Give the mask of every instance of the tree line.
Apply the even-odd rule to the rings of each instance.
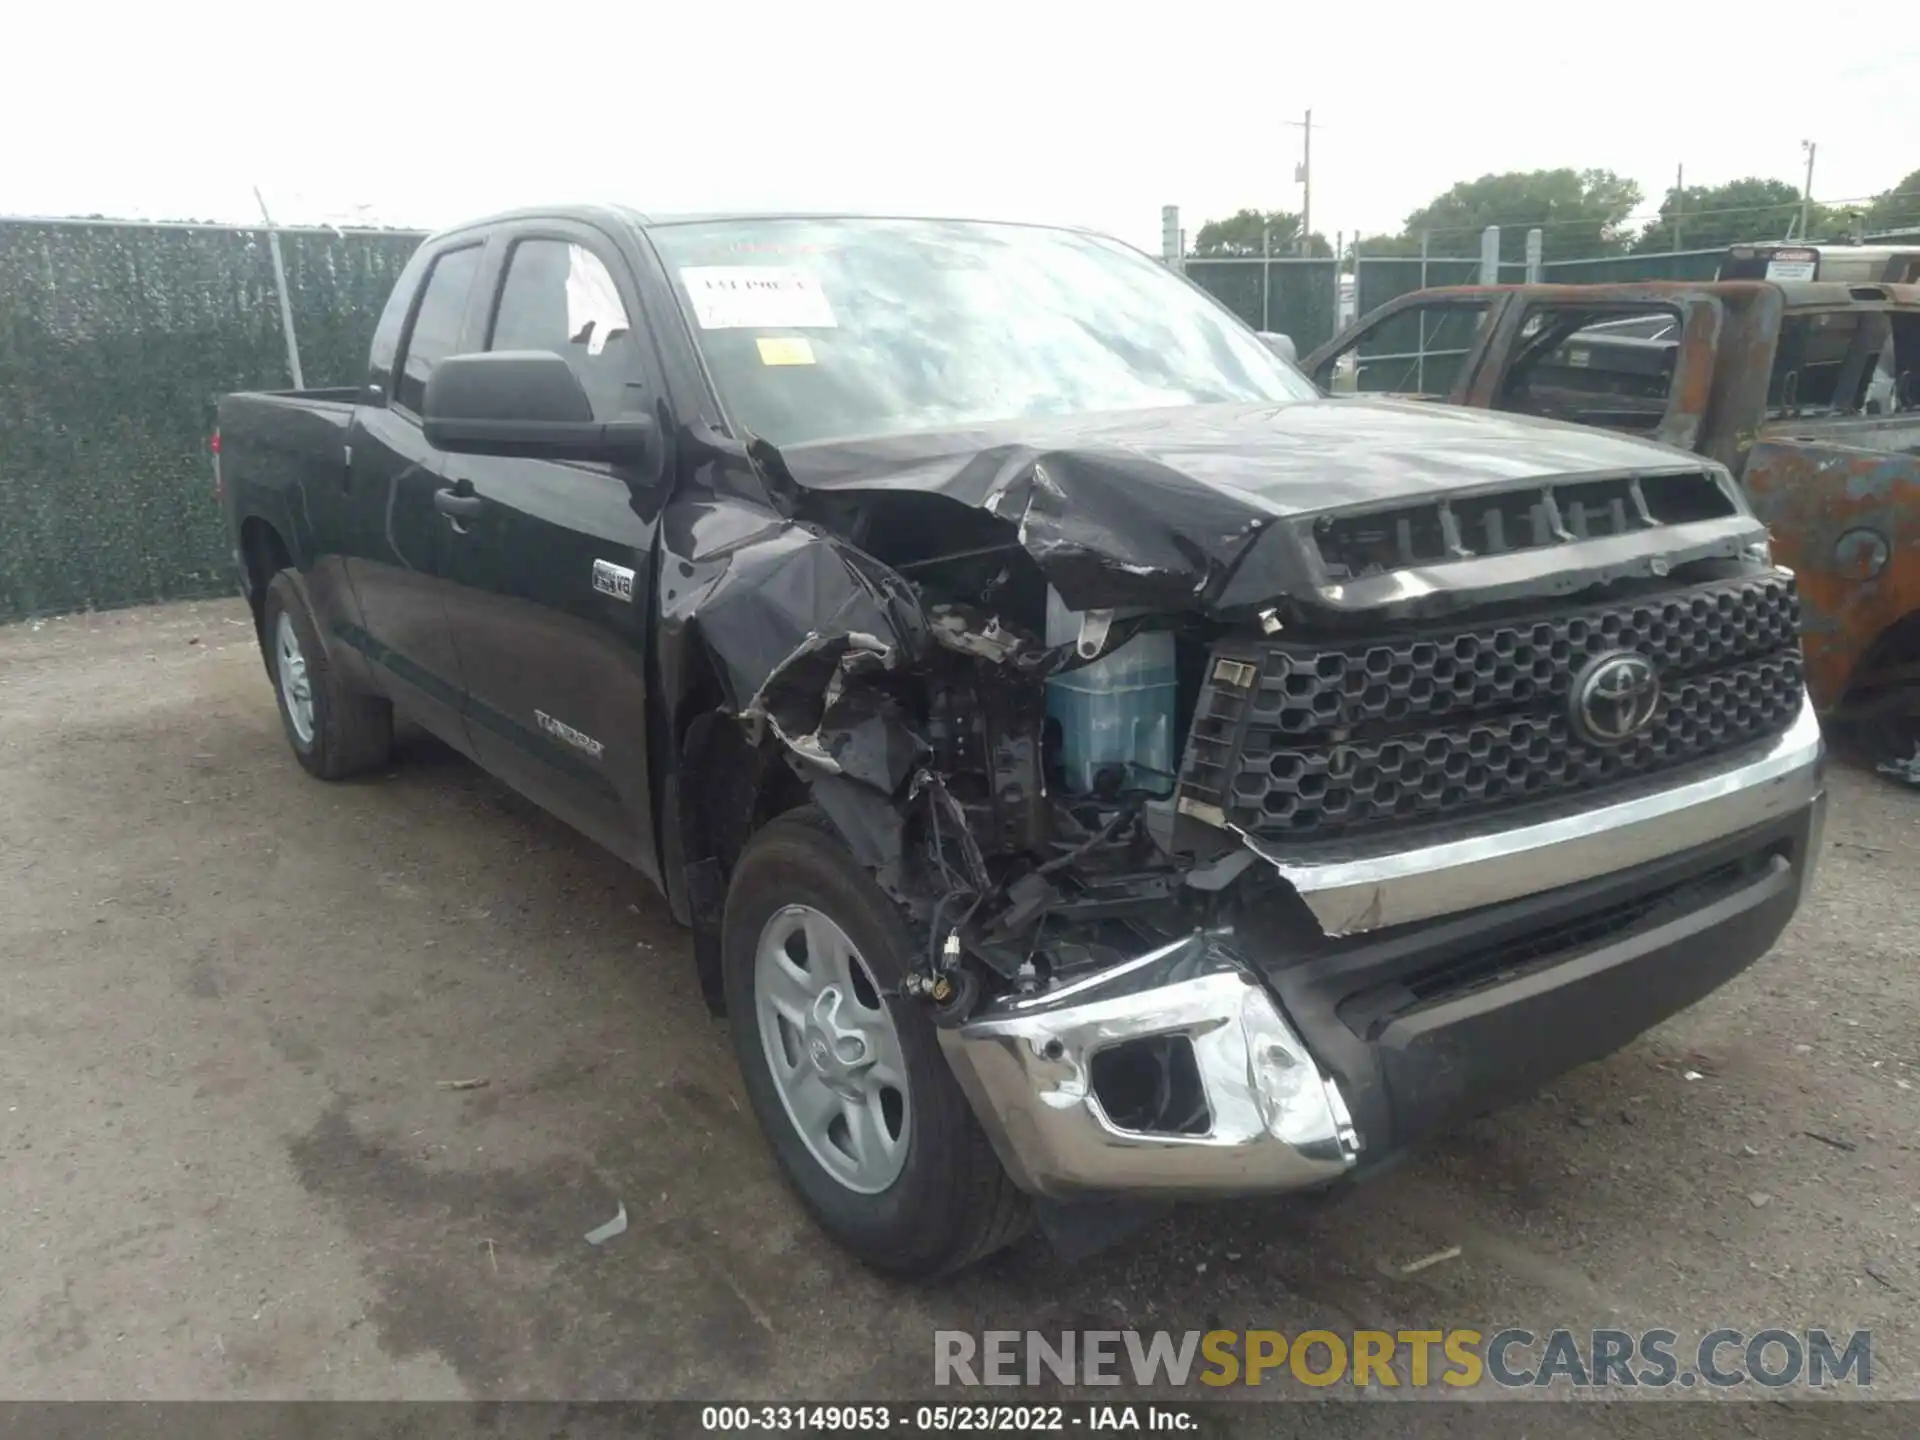
[[[1523,261],[1526,230],[1541,229],[1545,260],[1716,248],[1737,242],[1794,238],[1835,241],[1856,234],[1920,227],[1920,169],[1883,192],[1856,204],[1812,203],[1805,232],[1801,232],[1801,193],[1788,182],[1757,177],[1669,189],[1656,214],[1645,215],[1640,185],[1607,169],[1560,169],[1492,174],[1459,183],[1408,215],[1399,235],[1364,237],[1361,252],[1372,255],[1419,255],[1424,241],[1431,257],[1478,257],[1484,228],[1501,226],[1502,260]],[[1309,255],[1332,258],[1333,246],[1317,230],[1301,242],[1301,216],[1294,212],[1246,209],[1200,227],[1192,253],[1201,256]]]

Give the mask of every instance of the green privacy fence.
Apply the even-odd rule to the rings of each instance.
[[[1469,285],[1479,283],[1479,263],[1475,260],[1445,258],[1423,259],[1416,257],[1368,257],[1363,252],[1356,270],[1356,302],[1358,315],[1364,315],[1400,295],[1431,286]],[[1501,276],[1503,281],[1523,279],[1523,272]]]
[[[1474,327],[1471,316],[1444,317],[1438,320],[1408,312],[1374,329],[1359,346],[1354,382],[1359,389],[1444,395],[1451,387],[1459,365],[1470,345]],[[1480,280],[1479,261],[1453,258],[1368,257],[1363,252],[1355,269],[1355,315],[1361,316],[1401,295],[1429,287],[1474,284]],[[1500,277],[1504,280],[1523,280],[1525,267],[1516,267],[1515,273]]]
[[[1543,280],[1549,283],[1578,284],[1668,280],[1682,281],[1715,279],[1726,249],[1722,248],[1553,262],[1543,266]]]
[[[229,390],[291,386],[267,233],[263,230],[108,222],[0,220],[0,619],[225,592],[232,584],[228,547],[212,491],[207,444],[217,398]],[[416,232],[282,231],[289,296],[305,381],[313,387],[358,383],[376,318],[400,270],[421,238]]]
[[[230,390],[291,385],[267,232],[254,228],[0,218],[0,619],[225,592],[231,584],[227,543],[213,496],[206,444],[218,396]],[[420,237],[415,231],[281,231],[290,302],[306,384],[315,387],[357,383],[377,314]],[[1337,327],[1339,274],[1332,259],[1188,259],[1184,272],[1256,328],[1289,333],[1303,354],[1331,337]],[[1420,285],[1472,283],[1477,261],[1362,256],[1353,294],[1359,314]],[[1551,263],[1542,278],[1573,283],[1610,280],[1711,278],[1720,251]],[[1523,279],[1523,267],[1505,265],[1502,280]],[[1434,335],[1414,342],[1431,352]]]
[[[1253,328],[1290,335],[1301,355],[1332,337],[1335,330],[1337,265],[1333,259],[1187,258],[1182,267],[1187,278],[1211,294]]]
[[[1540,282],[1557,284],[1589,284],[1661,280],[1698,281],[1714,279],[1725,249],[1710,249],[1547,262],[1541,266]],[[1357,273],[1357,307],[1361,315],[1399,295],[1430,286],[1479,284],[1480,270],[1478,259],[1369,256],[1362,252]],[[1502,262],[1498,276],[1500,283],[1521,283],[1527,279],[1525,264]]]

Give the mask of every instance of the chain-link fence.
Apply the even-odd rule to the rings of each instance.
[[[1189,256],[1177,261],[1185,274],[1255,328],[1289,334],[1303,356],[1359,317],[1403,294],[1434,286],[1471,285],[1493,278],[1499,283],[1537,282],[1579,284],[1657,280],[1713,280],[1725,251],[1721,248],[1528,263],[1500,260],[1489,275],[1479,258],[1370,253],[1358,239],[1340,261],[1285,258]],[[1362,351],[1368,359],[1395,336],[1386,332],[1369,338]],[[1497,236],[1491,253],[1500,253]]]
[[[1357,347],[1355,375],[1357,387],[1442,395],[1449,393],[1473,341],[1478,319],[1465,310],[1447,314],[1405,313],[1375,328]],[[1369,256],[1361,249],[1354,264],[1355,319],[1400,296],[1429,287],[1476,285],[1486,278],[1481,260],[1446,257]],[[1662,280],[1713,280],[1724,250],[1704,250],[1546,262],[1532,268],[1532,277],[1541,284],[1584,284]],[[1529,280],[1530,266],[1504,260],[1493,270],[1498,284],[1524,283]]]
[[[1722,248],[1556,261],[1542,266],[1542,279],[1548,283],[1567,284],[1590,284],[1647,281],[1709,281],[1715,279],[1726,250]]]
[[[288,359],[265,229],[0,219],[0,619],[223,592],[233,584],[228,547],[212,492],[208,445],[216,399],[230,390],[289,386]],[[290,305],[306,383],[315,387],[359,382],[375,321],[400,270],[421,237],[413,232],[281,231]]]

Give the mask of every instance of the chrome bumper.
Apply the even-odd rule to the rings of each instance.
[[[960,1027],[938,1031],[944,1052],[1012,1179],[1031,1193],[1055,1198],[1120,1193],[1166,1198],[1313,1189],[1352,1169],[1362,1147],[1344,1098],[1226,934],[1198,933],[1045,994],[994,1001]],[[1541,892],[1692,849],[1818,803],[1823,745],[1810,704],[1785,734],[1670,787],[1621,796],[1585,811],[1396,851],[1299,861],[1260,851],[1300,893],[1328,933],[1335,935],[1428,918]],[[1189,1037],[1212,1121],[1205,1135],[1146,1133],[1121,1129],[1105,1114],[1092,1086],[1092,1057],[1112,1045],[1159,1035]]]
[[[1057,1198],[1119,1191],[1165,1197],[1305,1189],[1340,1177],[1356,1160],[1360,1144],[1337,1085],[1320,1070],[1269,994],[1219,938],[1202,932],[1040,997],[998,1002],[961,1027],[938,1032],[949,1061],[1014,1181],[1029,1192]],[[1105,1115],[1091,1084],[1091,1057],[1113,1044],[1159,1035],[1186,1035],[1191,1043],[1213,1123],[1205,1136],[1152,1134],[1122,1130]]]
[[[1764,744],[1722,757],[1711,767],[1689,771],[1683,784],[1655,775],[1637,786],[1610,792],[1605,804],[1570,804],[1561,812],[1520,827],[1497,828],[1498,817],[1414,848],[1396,846],[1391,838],[1343,847],[1315,846],[1310,857],[1249,838],[1246,843],[1296,890],[1329,936],[1353,934],[1495,904],[1656,860],[1765,823],[1810,804],[1820,791],[1823,743],[1812,703],[1807,700],[1786,732]]]

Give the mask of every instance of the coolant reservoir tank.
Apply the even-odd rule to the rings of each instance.
[[[1170,792],[1175,782],[1173,732],[1177,692],[1174,639],[1167,631],[1138,634],[1126,643],[1047,681],[1048,712],[1061,727],[1061,756],[1067,789],[1080,794],[1143,790],[1159,796]],[[1046,639],[1050,646],[1078,643],[1084,632],[1089,642],[1105,633],[1104,616],[1089,625],[1085,614],[1071,609],[1049,588]]]

